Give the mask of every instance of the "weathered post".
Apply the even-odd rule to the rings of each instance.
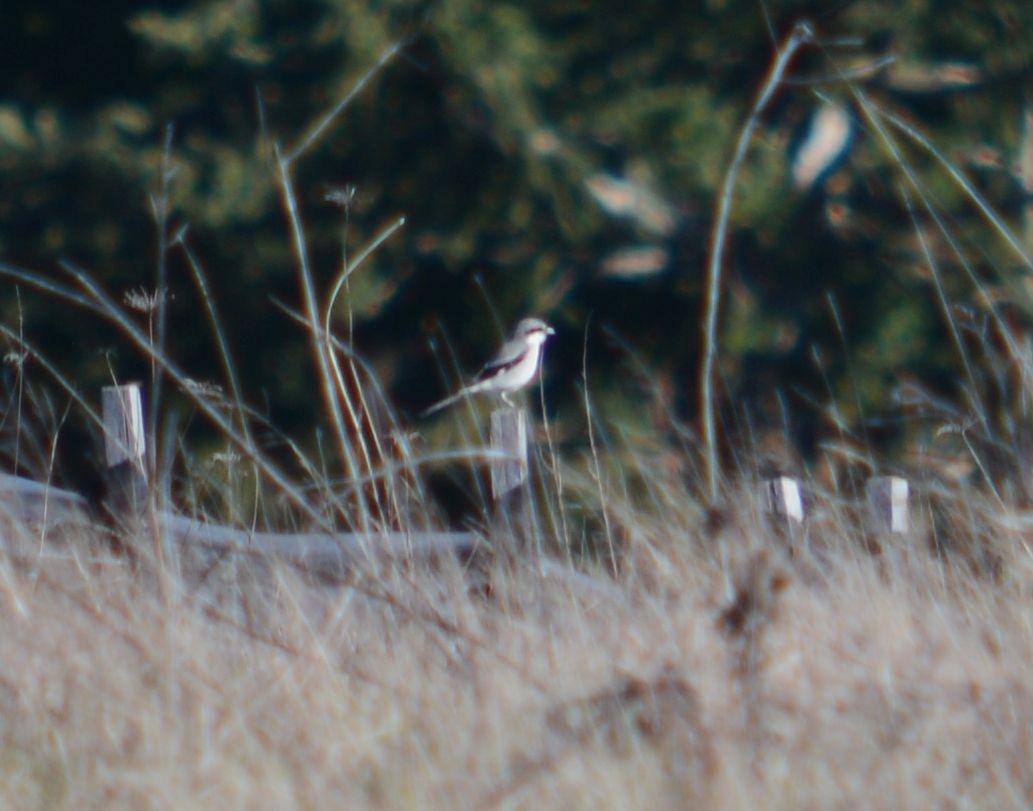
[[[144,426],[141,387],[139,383],[103,387],[102,393],[102,413],[104,426],[107,473],[107,507],[113,520],[127,526],[131,539],[143,530],[145,519],[150,519],[149,530],[153,539],[153,552],[159,576],[159,585],[162,601],[168,604],[167,563],[175,561],[171,540],[158,524],[154,510],[148,511],[149,487],[146,459],[146,436]],[[163,548],[163,541],[168,541],[168,548]]]
[[[493,458],[491,464],[491,486],[492,498],[496,504],[508,503],[526,487],[528,474],[527,423],[525,410],[520,408],[502,408],[491,412],[491,448],[506,455],[502,458]]]
[[[779,476],[771,479],[767,479],[762,482],[761,498],[763,507],[766,512],[784,520],[788,526],[793,527],[802,525],[805,515],[802,492],[798,481],[792,477],[784,476]]]
[[[527,495],[529,478],[527,423],[526,413],[524,408],[499,408],[491,414],[491,449],[500,455],[492,459],[490,465],[491,491],[495,519],[505,529],[496,537],[511,539],[512,545],[508,551],[512,554],[527,553],[528,541],[533,537],[531,512],[532,504]]]
[[[107,386],[102,389],[102,406],[107,474],[107,505],[114,517],[137,517],[142,514],[146,502],[148,487],[145,459],[146,446],[140,383],[132,383],[124,385]]]
[[[906,479],[895,476],[870,477],[866,485],[866,495],[869,517],[873,530],[878,534],[906,534],[910,527],[909,502],[909,484]]]

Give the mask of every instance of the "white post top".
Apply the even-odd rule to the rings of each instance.
[[[107,467],[112,467],[127,461],[142,465],[146,448],[141,391],[140,383],[131,383],[124,385],[104,387],[102,391],[102,406],[104,425],[105,455]]]

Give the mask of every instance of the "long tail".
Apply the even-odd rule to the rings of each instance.
[[[430,406],[421,413],[419,417],[423,418],[435,413],[451,405],[461,399],[465,397],[473,395],[483,391],[489,387],[488,381],[482,381],[471,385],[461,389],[452,395]]]

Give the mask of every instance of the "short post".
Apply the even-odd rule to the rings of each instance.
[[[766,511],[785,520],[790,526],[801,525],[805,516],[803,499],[799,483],[796,479],[786,476],[779,476],[771,479],[767,479],[762,482],[762,503]]]
[[[145,460],[146,445],[140,383],[132,383],[124,385],[107,386],[102,389],[102,406],[107,474],[107,503],[114,517],[137,517],[142,513],[146,502],[148,487]]]
[[[895,476],[871,477],[866,484],[866,494],[869,516],[873,527],[879,534],[906,534],[910,527],[909,504],[909,484],[906,479]]]
[[[491,413],[491,446],[493,450],[505,453],[505,458],[493,459],[491,463],[491,488],[493,501],[498,504],[507,500],[526,486],[528,475],[527,425],[524,408],[500,408]]]

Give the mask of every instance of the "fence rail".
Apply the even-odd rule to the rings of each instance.
[[[60,520],[84,515],[88,509],[88,501],[79,494],[45,483],[10,474],[0,473],[0,508],[4,513],[28,522],[38,523],[53,520]]]
[[[273,557],[309,570],[330,574],[340,574],[359,563],[385,557],[392,559],[444,555],[470,556],[480,543],[480,536],[473,532],[291,533],[254,532],[211,523],[162,511],[159,515],[160,530],[174,538],[177,542],[235,554]]]

